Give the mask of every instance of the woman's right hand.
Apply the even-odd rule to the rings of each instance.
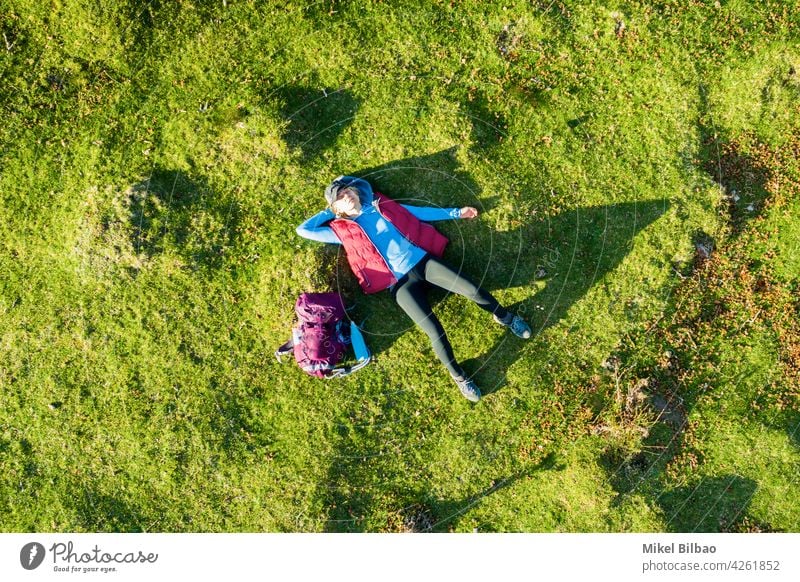
[[[464,207],[460,209],[460,217],[463,219],[470,219],[474,218],[478,216],[478,210],[473,207]]]

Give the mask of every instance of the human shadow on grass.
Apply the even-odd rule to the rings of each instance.
[[[130,219],[131,245],[137,255],[142,254],[149,258],[167,252],[178,254],[191,268],[220,268],[224,262],[227,253],[235,247],[240,234],[241,208],[231,194],[223,195],[214,191],[203,177],[189,175],[182,171],[156,167],[151,174],[130,189]]]
[[[469,117],[472,126],[470,138],[472,149],[477,152],[484,153],[498,145],[505,139],[509,123],[507,117],[499,111],[492,110],[489,97],[478,89],[471,100],[461,102],[460,106],[463,114]]]
[[[423,507],[427,507],[433,519],[430,524],[416,522],[409,519],[405,525],[409,531],[431,532],[448,531],[454,528],[463,515],[468,511],[477,506],[490,496],[532,476],[542,471],[562,471],[567,467],[555,453],[551,452],[535,465],[523,469],[503,479],[496,480],[488,487],[480,492],[458,500],[436,499],[427,498]],[[419,492],[417,498],[426,499],[425,492]],[[406,512],[411,518],[415,514]]]
[[[620,263],[630,251],[635,236],[665,213],[669,206],[667,199],[574,208],[554,216],[525,221],[528,217],[520,215],[519,226],[506,232],[487,232],[479,221],[440,222],[435,225],[452,239],[444,260],[489,291],[523,287],[528,296],[522,301],[506,307],[528,319],[534,334],[540,334],[563,319],[570,308]],[[455,156],[455,148],[431,155],[409,158],[353,172],[369,181],[373,187],[400,202],[414,205],[475,206],[482,212],[489,212],[500,202],[496,196],[482,201],[477,185],[459,166]],[[522,354],[526,343],[506,333],[481,354],[469,355],[454,345],[456,356],[486,395],[505,385],[506,372]],[[365,333],[373,353],[379,354],[388,349],[399,335],[415,326],[386,293],[357,297],[359,316],[366,319]],[[335,282],[335,288],[347,290],[345,296],[353,296],[352,276],[340,258],[344,251],[337,249],[327,262],[328,280]],[[452,298],[466,303],[465,317],[483,317],[487,326],[495,325],[489,316],[462,298]],[[428,295],[434,310],[446,293],[432,285]],[[369,319],[374,313],[381,313],[380,318]]]
[[[283,138],[291,147],[300,148],[305,162],[320,155],[333,146],[346,127],[352,123],[361,105],[361,101],[346,88],[323,87],[311,85],[290,84],[274,89],[264,97],[268,100],[278,100],[281,114],[288,123],[283,132]],[[504,138],[509,125],[507,119],[501,112],[492,110],[488,97],[478,90],[473,99],[462,104],[462,114],[469,118],[472,128],[470,139],[472,149],[485,153],[500,144]],[[376,170],[390,170],[395,164],[388,164]]]
[[[520,208],[513,228],[505,232],[486,232],[479,221],[440,222],[436,224],[452,241],[444,259],[491,291],[515,287],[525,287],[527,298],[511,308],[525,313],[538,333],[562,319],[569,308],[628,254],[633,237],[663,214],[669,205],[664,199],[575,209],[552,217],[530,218],[529,210]],[[345,444],[355,437],[342,434],[340,452],[320,490],[321,501],[329,511],[326,529],[334,531],[372,531],[386,526],[371,521],[389,482],[398,489],[408,477],[381,459],[391,457],[390,448],[366,426],[359,432],[358,444],[348,451]],[[455,147],[428,155],[409,157],[373,167],[350,170],[346,173],[367,179],[375,189],[402,203],[424,206],[477,207],[483,214],[491,211],[502,202],[498,196],[483,197],[477,184],[459,164]],[[357,304],[354,313],[359,322],[366,318],[365,333],[372,352],[378,355],[388,349],[399,335],[415,326],[386,293],[365,296],[358,290],[339,246],[315,247],[321,266],[321,281]],[[412,487],[393,496],[409,508],[399,516],[413,529],[426,529],[413,525],[414,506],[419,516],[429,515],[429,528],[450,527],[467,508],[522,477],[515,474],[474,495],[458,500],[431,499]],[[487,394],[501,385],[507,369],[521,356],[525,343],[507,335],[475,360],[466,362],[467,371],[475,374]],[[287,141],[302,149],[306,159],[330,146],[334,140],[324,141],[315,149],[306,148],[315,131],[332,132],[341,125],[334,116],[310,129],[290,120]],[[486,151],[500,141],[505,122],[502,118],[473,128],[473,146]],[[492,113],[480,102],[467,112],[474,121]],[[434,288],[428,294],[434,307],[446,294]],[[306,97],[301,93],[294,110],[300,110]],[[475,306],[474,317],[488,317]],[[546,310],[539,315],[533,305],[542,305]],[[458,358],[466,356],[454,345]],[[292,107],[286,107],[286,116],[291,115]],[[389,529],[403,529],[395,523]],[[487,326],[495,325],[487,318]]]
[[[531,293],[524,300],[505,307],[524,317],[530,324],[534,337],[563,320],[569,310],[621,263],[632,249],[633,239],[643,230],[663,215],[670,206],[666,199],[649,200],[596,206],[580,207],[522,225],[514,231],[496,234],[489,240],[478,240],[474,252],[477,256],[486,257],[485,278],[481,284],[491,291],[521,287]],[[526,343],[508,333],[502,336],[482,354],[464,363],[486,395],[491,394],[506,383],[506,371],[521,357]]]
[[[437,227],[446,232],[453,242],[445,258],[489,290],[521,287],[529,290],[529,297],[510,308],[526,314],[537,334],[561,320],[569,309],[623,260],[630,250],[633,238],[643,229],[663,215],[670,205],[665,199],[574,209],[551,218],[543,218],[505,232],[485,233],[479,222],[465,223],[438,223]],[[429,206],[434,200],[444,206],[475,205],[488,213],[499,201],[494,197],[483,206],[474,182],[459,172],[453,149],[432,155],[401,160],[382,166],[353,172],[371,181],[374,188],[402,202]],[[369,531],[383,526],[369,521],[378,493],[388,483],[403,483],[404,475],[391,475],[392,469],[379,461],[388,453],[374,437],[363,435],[376,446],[362,458],[357,455],[343,455],[331,468],[323,496],[330,511],[327,527],[332,530]],[[371,349],[378,354],[389,348],[399,335],[415,326],[385,293],[358,297],[360,316],[368,317],[365,329]],[[525,342],[504,333],[485,353],[464,362],[467,371],[474,373],[485,394],[497,388],[506,371],[523,353]],[[464,509],[494,491],[493,486],[479,494],[455,501],[429,499],[423,495],[398,494],[396,498],[408,501],[403,520],[434,524],[450,527]],[[341,260],[332,265],[334,281],[350,277],[346,265]],[[496,325],[479,309],[466,303],[469,317],[485,317],[487,326]],[[434,289],[428,293],[434,306],[446,295],[443,291]],[[374,475],[382,475],[380,484],[371,485]],[[368,451],[363,442],[352,450]],[[467,301],[462,298],[451,298],[447,301]],[[379,312],[380,318],[369,318]],[[520,477],[511,476],[509,483]],[[401,527],[394,523],[389,529]]]
[[[415,487],[401,490],[396,484],[387,490],[385,486],[359,487],[373,478],[376,468],[365,464],[356,459],[352,462],[331,466],[324,502],[329,509],[326,531],[349,532],[383,531],[414,532],[437,532],[452,530],[463,515],[492,495],[501,491],[542,471],[562,471],[565,467],[555,453],[550,453],[538,463],[521,469],[506,477],[492,481],[488,486],[473,494],[460,499],[444,499],[431,496],[430,492]],[[397,511],[388,516],[388,523],[371,523],[369,519],[375,517],[375,506],[379,501],[373,493],[380,490],[383,498],[390,497],[398,507]]]

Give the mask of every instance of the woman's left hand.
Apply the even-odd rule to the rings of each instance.
[[[478,216],[478,210],[473,207],[465,207],[460,210],[461,213],[459,217],[469,219],[474,218]]]

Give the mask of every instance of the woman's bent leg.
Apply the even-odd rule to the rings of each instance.
[[[473,283],[470,279],[456,271],[452,267],[432,257],[426,262],[424,274],[427,281],[444,289],[463,296],[474,302],[483,309],[503,320],[507,318],[509,313],[489,292]]]
[[[394,294],[395,299],[404,312],[427,334],[431,341],[435,353],[453,377],[459,379],[464,378],[464,372],[455,359],[451,345],[446,336],[445,332],[438,319],[433,313],[425,293],[425,283],[417,279],[407,280],[398,287]]]

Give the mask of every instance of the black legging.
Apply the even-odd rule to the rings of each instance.
[[[427,282],[451,292],[465,296],[487,312],[494,314],[504,320],[508,313],[489,292],[481,288],[449,266],[433,257],[427,256],[393,287],[392,294],[398,304],[409,316],[429,337],[435,353],[452,375],[457,378],[465,378],[464,372],[455,359],[451,345],[438,319],[433,313],[426,295]]]

